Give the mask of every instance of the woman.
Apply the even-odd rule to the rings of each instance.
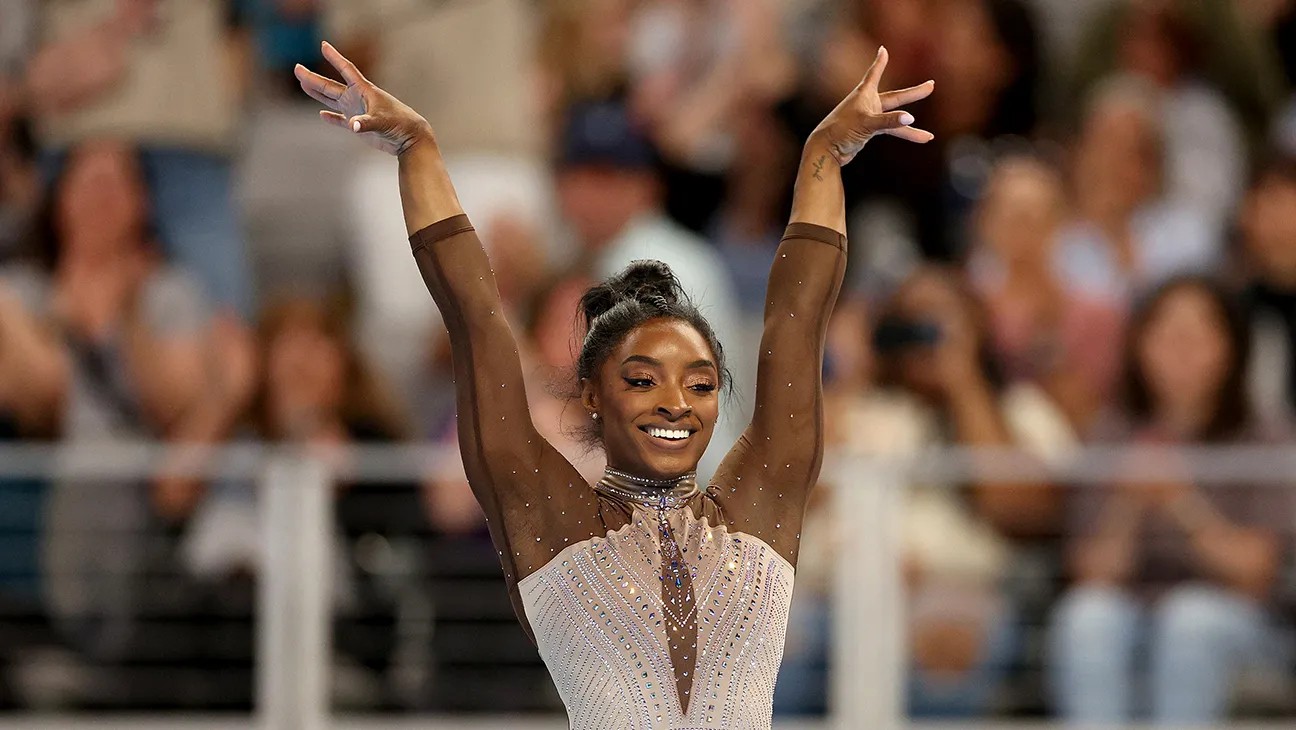
[[[973,217],[974,245],[969,266],[973,283],[986,304],[995,352],[1010,380],[1025,380],[1039,385],[1062,407],[1078,430],[1090,422],[1098,405],[1105,402],[1118,373],[1122,312],[1107,301],[1070,290],[1053,267],[1056,237],[1067,215],[1069,204],[1062,176],[1042,160],[1022,155],[1007,156],[992,169]]]
[[[909,713],[916,717],[974,717],[993,711],[1024,635],[1023,628],[1030,606],[1012,589],[1021,576],[1020,564],[1038,553],[1036,540],[1056,530],[1057,493],[1047,481],[1012,483],[971,474],[963,483],[917,478],[905,484],[902,555],[908,593]],[[839,401],[831,419],[845,452],[889,459],[914,459],[939,448],[1016,448],[1045,463],[1063,459],[1075,440],[1063,414],[1041,389],[1027,382],[1005,381],[994,358],[988,313],[958,270],[922,266],[904,282],[883,309],[873,336],[878,385]]]
[[[581,298],[587,330],[577,362],[582,405],[610,466],[592,490],[531,422],[515,341],[503,316],[488,259],[459,205],[428,122],[371,83],[327,43],[323,51],[347,81],[344,85],[297,67],[304,91],[330,108],[321,117],[400,157],[400,189],[415,259],[450,331],[457,387],[460,446],[470,484],[484,509],[518,616],[536,641],[576,728],[770,727],[774,678],[781,655],[802,513],[822,459],[820,363],[826,324],[845,266],[844,207],[840,171],[874,134],[885,133],[918,143],[931,140],[906,111],[886,111],[929,95],[931,83],[880,95],[877,85],[887,60],[883,48],[859,87],[828,116],[806,144],[789,229],[772,268],[754,419],[708,486],[697,485],[693,472],[714,430],[727,371],[713,331],[686,299],[668,268],[658,262],[638,262]]]
[[[66,443],[80,445],[116,439],[156,439],[177,443],[221,441],[250,395],[251,377],[239,361],[250,355],[237,327],[214,325],[198,284],[184,271],[157,261],[148,188],[137,150],[116,140],[97,140],[71,149],[46,206],[40,265],[14,265],[0,274],[0,300],[11,294],[7,325],[0,325],[0,359],[14,369],[0,375],[22,397],[12,406],[24,433],[59,434]],[[173,478],[121,479],[106,475],[55,480],[39,496],[39,549],[42,589],[57,627],[77,650],[90,657],[91,687],[83,701],[108,705],[206,706],[250,700],[250,695],[216,682],[195,693],[179,692],[174,675],[159,674],[128,682],[122,668],[134,668],[146,653],[156,661],[159,625],[148,618],[163,613],[190,615],[194,632],[208,631],[221,609],[190,582],[153,580],[159,574],[174,575]],[[212,657],[183,633],[169,635],[167,661],[196,664]]]
[[[1104,440],[1167,448],[1165,461],[1156,465],[1161,482],[1138,481],[1079,490],[1069,510],[1070,554],[1074,585],[1055,612],[1051,639],[1051,668],[1062,717],[1087,724],[1122,724],[1146,710],[1153,722],[1204,726],[1223,720],[1229,706],[1233,681],[1243,669],[1267,666],[1283,672],[1281,636],[1272,620],[1279,601],[1285,535],[1291,527],[1294,512],[1281,484],[1196,483],[1184,470],[1174,447],[1284,442],[1285,429],[1262,426],[1247,402],[1244,384],[1250,346],[1247,325],[1230,295],[1207,278],[1183,277],[1164,283],[1134,315],[1130,331],[1123,412],[1105,428]],[[1136,680],[1145,671],[1147,683]]]

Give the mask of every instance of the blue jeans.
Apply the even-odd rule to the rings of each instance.
[[[152,223],[168,261],[185,270],[200,281],[208,298],[219,310],[232,312],[247,321],[254,313],[253,283],[247,244],[234,202],[231,159],[218,154],[167,147],[141,147],[139,158],[150,196]],[[62,168],[66,150],[43,152],[40,162],[46,182],[53,182]]]
[[[980,716],[990,711],[996,694],[1003,682],[1016,652],[1020,633],[1014,612],[1006,609],[986,629],[977,661],[969,670],[956,676],[933,676],[917,668],[911,669],[907,680],[906,697],[909,716],[919,718],[963,718]],[[831,627],[830,602],[827,598],[794,602],[789,622],[788,640],[774,693],[774,710],[776,715],[821,715],[826,714]]]
[[[985,716],[993,710],[996,697],[1006,678],[1016,655],[1021,636],[1020,628],[1015,611],[1010,606],[996,615],[985,628],[985,633],[981,639],[979,654],[971,667],[957,675],[934,675],[918,667],[911,668],[907,682],[907,699],[908,715],[913,718],[928,719],[953,719]]]
[[[1064,720],[1080,724],[1112,724],[1126,722],[1145,712],[1154,723],[1202,724],[1220,721],[1228,712],[1233,681],[1239,668],[1281,660],[1282,638],[1258,604],[1238,594],[1211,586],[1191,584],[1171,590],[1152,606],[1144,606],[1122,591],[1100,586],[1082,586],[1069,591],[1056,609],[1050,630],[1048,670],[1059,713]],[[1148,666],[1141,668],[1135,658],[1145,654]],[[1136,685],[1141,673],[1146,672],[1146,685]]]

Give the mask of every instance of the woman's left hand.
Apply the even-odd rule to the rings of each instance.
[[[915,119],[906,111],[896,111],[898,107],[926,98],[934,89],[934,81],[903,89],[879,93],[879,85],[888,60],[888,54],[885,47],[880,47],[876,59],[859,84],[820,124],[811,135],[825,141],[830,152],[840,165],[848,164],[875,134],[887,134],[916,143],[927,143],[935,137],[932,133],[911,126]]]

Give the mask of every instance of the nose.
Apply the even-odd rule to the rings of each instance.
[[[671,421],[676,421],[691,414],[692,408],[687,401],[682,390],[676,389],[670,389],[669,395],[660,402],[656,409],[657,413]]]

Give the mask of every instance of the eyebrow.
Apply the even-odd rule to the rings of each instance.
[[[640,362],[657,367],[661,367],[663,363],[659,360],[645,355],[632,355],[623,360],[622,365],[632,362]],[[686,369],[709,368],[713,370],[717,369],[715,365],[711,360],[705,359],[700,359],[689,363],[684,367]]]

